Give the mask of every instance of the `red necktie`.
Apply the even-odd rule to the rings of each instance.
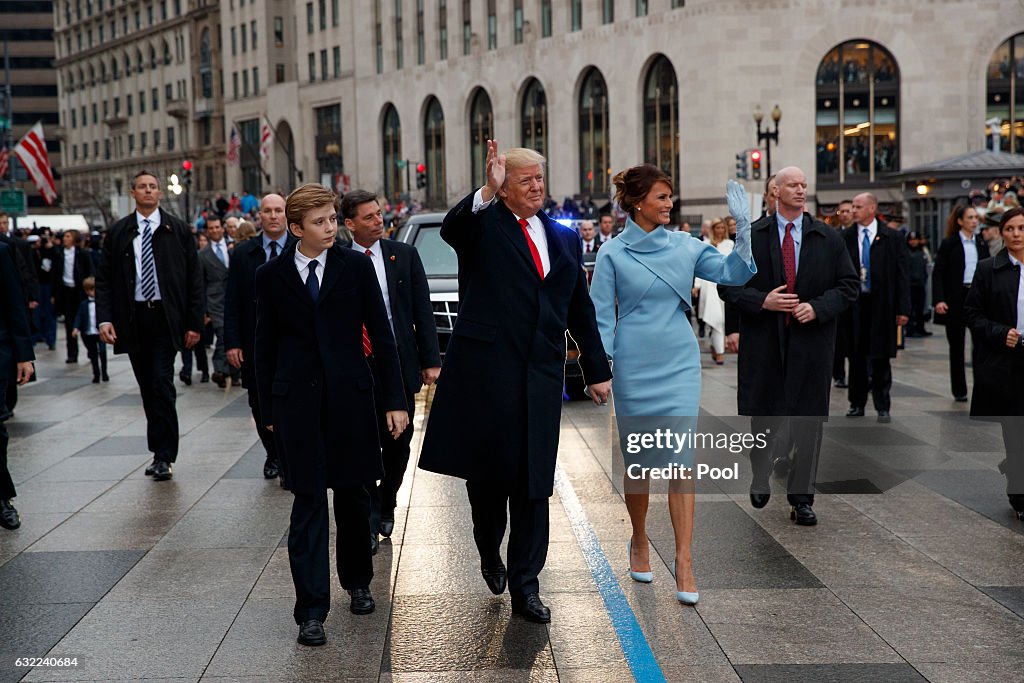
[[[797,271],[796,262],[794,241],[791,234],[794,224],[790,222],[785,225],[786,231],[782,244],[782,254],[785,280],[788,294],[795,293],[796,269]],[[786,314],[786,323],[788,326],[791,322],[791,314]]]
[[[368,357],[372,355],[372,347],[366,326],[364,323],[362,330],[362,341],[364,356]],[[364,253],[372,259],[373,255],[372,251],[370,249],[366,249]]]
[[[527,228],[528,224],[527,220],[522,218],[518,221],[523,231],[536,268],[542,281],[544,278],[544,273],[543,264],[537,247],[531,237]]]
[[[591,247],[589,243],[585,246],[585,253],[590,253],[591,249]]]

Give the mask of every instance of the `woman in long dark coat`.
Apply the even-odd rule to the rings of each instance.
[[[1005,246],[995,257],[980,262],[965,303],[965,312],[975,346],[973,395],[970,413],[973,417],[1001,422],[1006,456],[1000,467],[1007,479],[1007,492],[1010,503],[1020,519],[1024,520],[1024,348],[1022,344],[1024,325],[1024,271],[1021,264],[1024,259],[1024,210],[1017,208],[1006,211],[1000,222],[1000,230]]]

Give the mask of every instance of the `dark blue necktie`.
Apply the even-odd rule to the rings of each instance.
[[[319,264],[317,260],[311,260],[308,265],[309,273],[306,282],[307,288],[314,302],[318,300],[319,290],[320,290],[319,283],[316,273],[316,269]]]
[[[155,263],[152,245],[152,239],[153,235],[149,218],[143,220],[144,226],[141,241],[141,249],[140,258],[141,268],[140,287],[142,296],[144,301],[151,301],[154,297],[156,293],[156,280]]]
[[[870,252],[871,244],[869,229],[864,228],[863,232],[861,261],[864,272],[864,276],[862,280],[862,290],[865,292],[871,292]]]

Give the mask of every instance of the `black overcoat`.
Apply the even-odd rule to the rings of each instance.
[[[444,217],[441,237],[457,251],[459,263],[459,311],[435,394],[419,462],[421,468],[470,480],[504,482],[524,491],[531,499],[551,496],[559,437],[567,329],[580,349],[580,365],[588,385],[608,381],[612,376],[597,328],[594,306],[589,296],[579,237],[574,231],[555,223],[542,212],[537,214],[545,226],[551,267],[543,281],[537,272],[522,229],[512,212],[499,200],[476,214],[472,213],[473,195],[467,196]]]
[[[152,248],[163,310],[173,343],[179,351],[183,348],[185,331],[201,332],[204,328],[205,296],[194,239],[184,222],[161,209],[161,225],[153,231]],[[96,312],[98,324],[108,322],[113,324],[117,335],[113,353],[129,353],[136,350],[137,336],[134,328],[136,268],[133,241],[139,232],[134,210],[110,228],[101,253],[100,263],[96,271]]]
[[[364,256],[336,245],[328,251],[318,300],[313,302],[294,262],[296,242],[256,272],[257,316],[253,354],[261,415],[269,416],[280,445],[279,456],[288,486],[295,494],[312,495],[330,488],[372,483],[383,476],[370,366],[363,355],[362,331],[364,323],[369,334],[382,387],[385,411],[407,410],[397,351],[372,263]]]
[[[828,411],[837,320],[857,297],[859,281],[841,237],[835,230],[805,212],[795,288],[801,302],[809,302],[817,315],[815,320],[801,325],[794,318],[787,327],[785,314],[761,309],[770,291],[786,282],[775,214],[764,217],[753,223],[751,237],[752,254],[759,270],[744,287],[718,285],[719,294],[726,303],[739,312],[738,411],[743,416],[828,416]]]
[[[1020,266],[1013,265],[1006,250],[1001,250],[995,257],[980,261],[965,303],[965,318],[971,330],[974,345],[973,364],[974,383],[970,411],[971,417],[1024,416],[1024,348],[1019,345],[1010,350],[1005,343],[1008,332],[1017,324],[1017,300],[1020,283]]]
[[[65,301],[64,282],[65,250],[61,247],[55,250],[55,259],[52,271],[53,295],[57,303],[62,309],[72,303],[76,305],[85,298],[82,282],[88,277],[95,276],[93,259],[90,253],[79,247],[74,247],[75,254],[72,278],[74,282],[73,302]]]
[[[877,358],[897,356],[897,331],[896,318],[900,315],[910,317],[911,303],[909,281],[909,249],[902,234],[879,223],[870,253],[871,279],[871,325],[869,334],[865,338],[861,333],[859,306],[851,306],[847,313],[850,336],[849,356],[860,355]],[[859,243],[862,228],[855,225],[843,232],[851,263],[859,274],[860,268]]]
[[[0,241],[0,380],[15,381],[17,374],[17,363],[35,360],[29,322],[16,266],[14,248]],[[0,418],[7,414],[6,405],[0,405]]]
[[[392,240],[380,240],[388,288],[393,327],[401,363],[405,389],[408,394],[416,394],[422,388],[421,369],[441,366],[441,360],[437,334],[430,297],[429,287],[422,262],[416,249],[410,245]]]
[[[935,261],[932,278],[932,297],[933,305],[940,302],[945,302],[949,308],[944,321],[938,320],[955,326],[966,324],[964,313],[963,278],[966,265],[965,251],[958,232],[950,237],[944,238],[940,245]],[[978,252],[978,262],[990,257],[988,245],[981,237],[979,230],[974,239]]]

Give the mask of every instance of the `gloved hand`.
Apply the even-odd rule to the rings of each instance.
[[[744,187],[739,183],[731,179],[727,181],[726,198],[730,213],[737,223],[737,232],[744,227],[750,225],[750,203],[749,196]]]

